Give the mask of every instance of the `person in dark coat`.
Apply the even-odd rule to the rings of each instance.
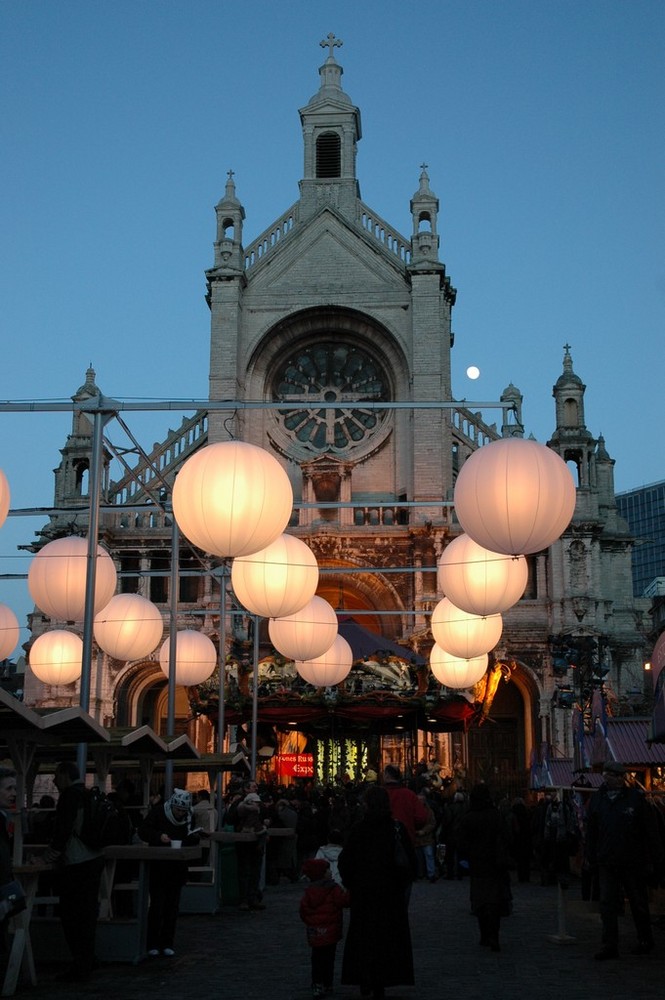
[[[500,921],[509,893],[509,838],[504,818],[492,802],[489,788],[483,784],[478,784],[470,791],[469,809],[460,824],[460,849],[469,864],[471,909],[478,921],[480,932],[480,945],[489,947],[494,951],[500,951],[499,937]]]
[[[401,824],[393,819],[388,794],[383,786],[369,785],[364,796],[364,815],[351,830],[338,862],[340,875],[351,896],[350,918],[343,956],[341,980],[343,984],[359,985],[362,996],[385,997],[385,987],[414,984],[414,976],[411,937],[408,916],[407,893],[415,868],[415,854],[409,837]],[[400,854],[406,854],[407,865],[398,864]],[[401,846],[400,852],[396,850],[397,837]]]
[[[625,769],[621,763],[609,760],[603,767],[603,783],[589,804],[586,845],[588,863],[597,867],[598,873],[602,930],[602,946],[594,958],[601,960],[618,958],[618,916],[621,911],[624,892],[629,903],[638,938],[633,954],[643,955],[649,953],[654,946],[648,898],[648,877],[662,860],[662,846],[658,833],[655,815],[641,790],[625,785]]]
[[[174,940],[182,888],[186,881],[188,868],[186,861],[162,861],[150,861],[149,891],[150,899],[147,926],[147,942],[148,954],[155,958],[161,953],[168,958],[174,955]],[[192,794],[184,789],[175,789],[168,800],[154,805],[138,829],[139,838],[151,846],[163,846],[168,849],[174,841],[180,841],[183,846],[196,846],[199,842],[198,834],[192,832]]]
[[[332,879],[329,863],[323,859],[308,859],[303,864],[303,875],[309,879],[309,883],[301,899],[299,910],[300,916],[307,928],[307,938],[311,951],[312,996],[316,1000],[332,990],[337,942],[342,939],[343,927],[343,908],[349,906],[349,894]]]
[[[5,885],[13,880],[11,823],[16,806],[16,795],[17,791],[16,772],[9,768],[2,766],[0,770],[0,886]],[[8,953],[8,928],[10,905],[0,902],[0,968],[4,966]]]

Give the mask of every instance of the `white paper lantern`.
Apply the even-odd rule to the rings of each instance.
[[[94,636],[97,643],[105,652],[117,659],[126,661],[138,659],[149,655],[159,645],[163,632],[163,621],[160,611],[152,602],[138,594],[128,593],[115,595],[95,618],[94,625]]]
[[[456,538],[446,547],[439,560],[438,567],[438,583],[445,596],[460,609],[476,615],[484,616],[507,610],[518,601],[524,592],[528,577],[528,566],[524,556],[509,556],[491,551],[481,546],[465,533]]]
[[[202,633],[194,630],[181,630],[176,633],[176,667],[175,676],[176,684],[184,686],[191,686],[199,684],[208,679],[212,674],[215,668],[217,659],[217,653],[214,645],[208,637]],[[164,674],[169,678],[169,657],[170,639],[167,638],[161,648],[159,655],[160,665]]]
[[[330,648],[320,656],[304,661],[295,660],[295,666],[297,671],[304,680],[313,685],[319,687],[333,686],[343,681],[350,671],[354,659],[350,645],[339,633]]]
[[[488,660],[487,653],[467,659],[453,656],[435,644],[432,648],[430,655],[430,667],[437,680],[442,684],[450,688],[463,689],[471,687],[481,679],[487,670]]]
[[[456,607],[448,598],[444,598],[434,609],[431,619],[431,629],[436,643],[450,654],[464,658],[471,658],[489,652],[496,644],[501,636],[503,624],[501,614],[496,614],[483,617],[471,614]]]
[[[4,523],[8,514],[10,502],[10,490],[8,481],[3,471],[0,469],[0,528]]]
[[[69,684],[81,677],[82,668],[83,644],[79,636],[65,630],[56,629],[43,634],[36,639],[30,648],[29,655],[29,665],[36,677],[44,683],[54,686]]]
[[[28,574],[28,588],[35,603],[40,610],[51,618],[63,621],[81,621],[84,617],[88,543],[86,538],[71,536],[54,540],[43,547],[32,560]],[[116,587],[117,575],[113,561],[108,553],[98,544],[97,551],[94,609],[95,613],[101,611],[113,596]]]
[[[270,639],[276,650],[289,659],[303,661],[318,657],[329,649],[338,633],[338,623],[335,611],[329,603],[322,598],[316,595],[302,608],[293,614],[270,620],[268,627]]]
[[[456,514],[465,532],[479,544],[492,551],[513,555],[537,552],[546,548],[557,539],[569,524],[575,509],[576,493],[574,481],[564,461],[551,449],[534,441],[517,438],[505,438],[479,448],[464,463],[457,479],[454,496]]]
[[[296,612],[309,602],[315,593],[319,578],[318,564],[312,551],[303,541],[292,535],[282,534],[269,545],[253,555],[237,557],[233,560],[231,578],[232,586],[237,599],[250,613],[271,618],[279,618]]]
[[[0,603],[0,660],[3,660],[11,656],[17,646],[19,639],[20,631],[17,617],[11,609],[6,605]]]
[[[202,448],[186,461],[176,477],[173,492],[173,510],[178,525],[185,536],[203,551],[227,558],[251,554],[267,546],[286,528],[292,512],[293,494],[288,476],[277,460],[265,450],[245,442],[233,441],[213,444]]]

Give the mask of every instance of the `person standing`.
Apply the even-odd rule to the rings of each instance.
[[[416,836],[416,831],[428,823],[430,816],[430,812],[426,806],[413,791],[404,785],[400,769],[395,765],[389,764],[384,768],[383,777],[384,787],[388,794],[391,812],[394,819],[403,824],[413,845],[415,846]]]
[[[99,889],[104,863],[102,852],[86,845],[79,837],[83,823],[86,789],[77,766],[73,761],[62,761],[55,767],[54,782],[59,794],[55,814],[53,834],[44,856],[45,861],[56,866],[54,885],[59,896],[60,918],[66,942],[72,956],[72,963],[55,978],[65,982],[82,982],[90,978],[95,962],[95,945]]]
[[[638,939],[631,953],[643,956],[653,950],[654,942],[649,907],[647,880],[654,869],[662,860],[662,848],[655,815],[641,790],[626,785],[624,765],[615,761],[608,761],[603,768],[603,783],[589,804],[586,845],[589,866],[598,866],[599,897],[602,932],[601,949],[594,955],[598,961],[619,958],[618,921],[624,893],[628,900]]]
[[[5,885],[13,880],[12,857],[12,818],[15,811],[17,787],[16,782],[16,771],[0,765],[0,886]],[[4,966],[8,951],[8,928],[10,905],[0,900],[0,967]]]
[[[499,934],[501,917],[506,901],[506,891],[509,886],[509,840],[504,818],[492,801],[489,789],[485,784],[477,784],[470,792],[468,810],[461,822],[459,834],[460,851],[469,864],[471,911],[477,917],[480,933],[480,945],[488,947],[495,951],[500,951]]]
[[[303,873],[310,881],[301,899],[299,910],[300,916],[307,929],[307,938],[311,951],[311,967],[312,993],[314,1000],[333,990],[334,968],[337,944],[343,934],[343,908],[349,906],[349,894],[339,886],[331,876],[330,865],[323,859],[307,859],[303,865]]]
[[[149,957],[157,957],[160,953],[169,958],[175,954],[174,943],[181,891],[187,879],[188,863],[183,860],[150,861],[149,889],[150,897],[147,926],[147,945]],[[199,842],[198,835],[192,832],[192,794],[184,789],[176,788],[164,803],[159,802],[154,805],[138,829],[138,837],[148,845],[170,847],[173,841],[180,841],[183,846],[196,846]]]
[[[338,861],[340,876],[351,897],[349,927],[344,948],[341,980],[343,984],[360,986],[362,996],[385,997],[385,987],[414,984],[412,945],[408,916],[407,887],[411,880],[415,857],[411,842],[402,825],[393,819],[388,794],[384,787],[370,784],[364,795],[364,816],[351,829]],[[398,865],[398,853],[411,853],[410,866]],[[402,852],[397,852],[398,837]]]

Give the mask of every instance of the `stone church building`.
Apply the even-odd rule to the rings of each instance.
[[[644,606],[631,595],[631,535],[616,509],[612,461],[602,440],[585,426],[584,387],[566,345],[561,375],[554,374],[553,432],[547,444],[567,462],[577,481],[577,506],[571,526],[550,549],[529,557],[529,579],[523,599],[504,615],[504,632],[485,679],[465,696],[441,689],[428,674],[429,615],[438,601],[436,563],[445,546],[460,532],[452,504],[455,476],[471,452],[498,437],[523,434],[520,391],[511,384],[497,402],[497,421],[490,424],[455,401],[451,383],[452,313],[457,293],[440,257],[439,203],[424,165],[410,200],[411,233],[405,237],[361,199],[357,163],[362,114],[343,88],[336,40],[330,37],[317,91],[300,110],[304,158],[298,198],[257,238],[245,243],[245,211],[231,170],[216,211],[214,258],[206,276],[210,316],[210,409],[196,411],[149,453],[115,475],[117,457],[106,443],[99,539],[116,560],[120,590],[138,591],[168,612],[172,544],[167,494],[186,457],[207,443],[239,438],[267,448],[284,465],[293,487],[295,504],[289,530],[308,543],[322,568],[318,593],[361,630],[377,638],[371,661],[381,668],[368,685],[353,670],[350,681],[331,692],[304,691],[271,648],[262,622],[259,722],[278,751],[295,727],[302,746],[314,750],[323,777],[342,770],[355,776],[382,758],[441,765],[443,772],[523,784],[530,760],[545,744],[554,756],[573,757],[570,703],[589,700],[594,675],[602,676],[611,711],[643,691]],[[164,727],[167,685],[156,654],[140,662],[120,662],[94,651],[91,712],[108,725]],[[202,629],[218,644],[220,631],[220,562],[180,542],[178,627]],[[77,408],[55,477],[55,513],[34,548],[71,530],[71,512],[88,494],[91,421]],[[255,624],[230,595],[226,632],[229,687],[227,719],[233,726],[248,723],[247,673]],[[202,747],[214,745],[214,683],[197,691],[177,689],[177,721]],[[26,702],[60,706],[77,703],[77,687],[48,688],[27,676]],[[73,403],[85,403],[101,392],[91,368]],[[33,636],[53,625],[37,612],[32,617]],[[386,650],[403,647],[401,674]]]

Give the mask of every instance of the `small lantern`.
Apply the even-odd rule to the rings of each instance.
[[[430,655],[430,667],[437,680],[442,684],[450,688],[465,689],[472,687],[481,679],[487,670],[488,660],[487,653],[468,659],[452,656],[436,644],[432,648]]]
[[[17,617],[11,609],[6,605],[0,603],[0,660],[6,659],[12,655],[18,643],[20,631]]]
[[[268,627],[270,639],[274,647],[283,655],[289,659],[303,661],[318,657],[327,651],[334,641],[338,631],[338,623],[335,611],[329,603],[322,598],[316,595],[302,608],[293,614],[270,620]]]
[[[174,515],[181,530],[188,539],[204,551],[224,558],[250,554],[266,547],[284,531],[292,514],[293,494],[288,476],[277,460],[265,450],[247,442],[231,441],[212,444],[201,448],[184,463],[175,480],[172,499]]]
[[[163,631],[163,621],[160,611],[152,602],[138,594],[128,593],[115,595],[100,613],[94,619],[94,637],[100,648],[116,659],[126,661],[138,659],[147,656],[156,648],[162,637]]]
[[[339,633],[330,648],[321,656],[304,661],[295,661],[296,670],[304,680],[317,687],[324,687],[333,686],[341,682],[349,673],[354,659],[350,645]]]
[[[479,544],[492,551],[512,555],[536,552],[546,548],[557,539],[569,524],[575,509],[576,493],[574,481],[564,461],[551,449],[534,441],[517,438],[504,438],[479,448],[464,463],[458,475],[454,493],[455,511],[464,531]]]
[[[0,469],[0,528],[4,523],[8,514],[10,502],[10,490],[8,481],[4,472]]]
[[[51,618],[67,622],[81,621],[84,617],[88,543],[86,538],[71,536],[50,541],[35,556],[31,563],[28,574],[28,586],[30,593],[38,608]],[[101,611],[113,596],[116,587],[117,575],[113,561],[108,553],[98,544],[95,584],[94,612]]]
[[[302,541],[293,535],[281,534],[277,539],[258,552],[248,556],[236,557],[233,561],[231,577],[232,586],[237,600],[251,613],[270,618],[279,618],[296,612],[309,602],[314,595],[318,584],[319,572],[316,559],[310,548]]]
[[[217,654],[215,647],[211,640],[201,632],[193,630],[182,630],[176,633],[176,659],[175,680],[176,684],[184,686],[193,686],[201,683],[211,676],[216,666]],[[167,637],[160,650],[159,657],[161,669],[167,678],[169,677],[169,659],[170,639]]]
[[[83,644],[79,636],[65,630],[56,629],[43,634],[36,639],[30,648],[29,655],[29,665],[36,677],[44,683],[54,686],[69,684],[81,677],[82,668]]]
[[[501,636],[503,625],[501,615],[497,614],[483,617],[471,614],[458,608],[445,598],[437,604],[431,615],[431,629],[436,643],[453,656],[469,658],[489,652],[496,644]]]
[[[528,567],[524,556],[510,556],[490,551],[479,545],[469,535],[463,534],[456,538],[446,547],[439,560],[438,567],[438,583],[445,596],[460,609],[476,615],[484,616],[507,610],[518,601],[524,592],[528,576]]]

